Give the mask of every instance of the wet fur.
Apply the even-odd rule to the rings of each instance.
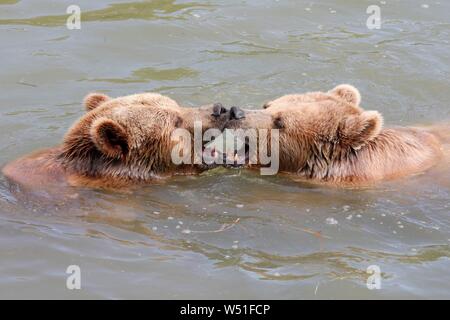
[[[234,128],[280,129],[280,172],[295,174],[295,179],[337,185],[364,185],[423,172],[438,163],[442,156],[442,145],[445,136],[436,134],[439,130],[400,127],[392,128],[383,128],[383,119],[377,111],[366,111],[360,107],[361,97],[357,89],[349,85],[341,85],[328,92],[316,92],[287,95],[266,103],[261,111],[248,111],[247,118],[237,123],[230,124]]]

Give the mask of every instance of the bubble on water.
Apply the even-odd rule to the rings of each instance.
[[[357,218],[361,218],[363,216],[359,214],[356,215]]]
[[[306,9],[305,7],[305,11],[309,11],[307,12],[311,11],[311,8],[307,7]]]
[[[202,210],[207,210],[207,208],[205,207],[203,207]]]
[[[166,219],[170,220],[174,220],[174,217],[170,216]]]
[[[164,225],[164,228],[167,229],[169,227],[166,225]]]
[[[191,230],[187,229],[185,229],[181,232],[184,234],[190,234],[191,232]]]
[[[215,200],[219,200],[221,198],[219,196],[215,196],[214,198]]]
[[[238,245],[237,244],[233,244],[235,245],[232,245],[232,249],[236,249],[234,250],[238,249]]]
[[[232,257],[228,255],[225,255],[224,258],[226,259],[230,259]]]
[[[331,217],[330,217],[328,218],[327,218],[325,222],[330,225],[334,225],[338,224],[338,221],[335,219]]]
[[[353,218],[353,214],[352,216],[351,214],[346,217],[347,220],[351,220]]]
[[[394,234],[398,234],[397,233],[394,229],[392,233]]]
[[[158,211],[153,211],[153,214],[158,215],[161,213]]]
[[[383,225],[383,222],[380,222],[380,225]]]
[[[342,208],[344,212],[346,212],[350,210],[350,206],[348,205],[344,205]]]
[[[402,222],[401,221],[397,221],[397,224],[402,224]]]
[[[280,273],[276,272],[277,273],[274,273],[275,278],[276,277],[280,277],[281,276]]]
[[[382,217],[386,217],[386,214],[382,213],[381,215]]]
[[[402,229],[405,227],[402,225],[397,226]]]
[[[240,242],[237,240],[236,240],[232,242],[236,244]]]
[[[242,204],[236,204],[236,207],[238,208],[242,208],[245,206]]]
[[[335,14],[336,12],[336,10],[332,10],[330,7],[330,12],[331,14]]]
[[[159,229],[155,226],[153,227],[152,228],[153,231],[157,231]]]
[[[373,221],[377,220],[373,217],[370,219]]]
[[[228,214],[228,212],[227,211],[223,211],[223,214]]]
[[[380,4],[384,5],[388,2],[385,1],[380,1]]]
[[[176,229],[180,229],[181,227],[182,226],[178,225],[177,224]]]
[[[422,4],[421,7],[425,9],[428,9],[429,7],[429,5],[427,4]]]
[[[308,208],[307,210],[306,208],[306,212],[308,212],[308,213],[312,210]]]
[[[178,221],[178,223],[179,225],[183,225],[183,221]]]

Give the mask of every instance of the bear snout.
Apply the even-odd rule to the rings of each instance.
[[[234,106],[230,108],[230,120],[239,120],[245,118],[245,112],[241,108]]]

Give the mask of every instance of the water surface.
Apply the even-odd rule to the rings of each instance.
[[[285,177],[262,177],[255,172],[219,169],[194,177],[179,177],[129,193],[77,189],[78,197],[69,203],[17,198],[4,178],[0,177],[0,298],[338,298],[450,298],[450,190],[444,164],[439,174],[432,172],[366,189],[335,189],[296,183]],[[340,83],[351,83],[361,90],[364,108],[382,111],[387,125],[429,124],[450,119],[450,44],[449,2],[441,1],[259,1],[126,1],[122,0],[76,1],[82,11],[82,30],[69,30],[65,27],[66,9],[73,1],[50,0],[36,1],[0,0],[0,89],[0,166],[35,149],[58,145],[69,126],[84,113],[80,101],[90,91],[102,91],[114,97],[148,90],[166,94],[188,107],[219,101],[225,104],[257,108],[266,101],[287,93],[329,89]],[[82,291],[66,290],[66,268],[74,263],[82,269]],[[382,25],[380,31],[366,28],[366,6],[377,3],[381,7]],[[368,290],[366,268],[377,264],[383,273],[381,290]]]

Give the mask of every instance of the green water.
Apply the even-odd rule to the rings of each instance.
[[[219,169],[194,177],[177,177],[164,184],[149,186],[130,194],[79,189],[79,197],[70,204],[18,199],[0,176],[0,298],[312,298],[450,298],[450,200],[449,175],[429,173],[362,190],[334,189],[300,184],[283,177],[263,177],[253,172]],[[428,124],[450,119],[450,38],[449,3],[445,1],[233,1],[121,1],[0,1],[0,166],[33,150],[58,144],[69,127],[84,112],[80,101],[90,91],[103,91],[114,97],[148,90],[165,94],[185,105],[194,106],[219,101],[225,104],[257,109],[266,101],[287,93],[330,89],[340,83],[351,83],[361,90],[364,108],[382,111],[387,125]],[[81,266],[82,290],[66,290],[66,268],[73,264]],[[382,25],[380,30],[368,30],[366,9],[371,3],[381,6]],[[81,30],[68,30],[66,8],[77,3],[82,9]],[[368,290],[366,268],[378,264],[382,273],[381,290]]]

